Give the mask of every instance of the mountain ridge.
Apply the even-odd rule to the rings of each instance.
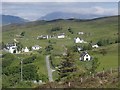
[[[0,15],[1,18],[2,16],[1,20],[2,22],[0,24],[4,25],[13,24],[17,24],[18,23],[19,24],[29,22],[29,20],[24,19],[18,16],[8,15]]]
[[[103,15],[91,14],[81,14],[75,13],[61,12],[51,12],[53,13],[49,13],[44,16],[43,16],[37,20],[46,20],[50,21],[48,20],[61,19],[67,19],[71,18],[82,19],[91,19],[101,17],[105,17]]]

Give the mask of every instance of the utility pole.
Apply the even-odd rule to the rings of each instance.
[[[22,70],[23,66],[22,68],[23,60],[21,58],[21,81],[23,81],[23,68]]]

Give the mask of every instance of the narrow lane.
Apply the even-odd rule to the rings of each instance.
[[[49,82],[53,82],[52,73],[52,69],[50,67],[50,63],[49,59],[50,55],[47,55],[46,58],[46,65],[48,72]]]

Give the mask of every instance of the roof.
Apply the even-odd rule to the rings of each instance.
[[[64,33],[60,33],[62,34],[58,34],[58,36],[65,35]]]
[[[41,47],[39,45],[35,45],[32,47]]]
[[[87,54],[89,54],[85,51],[81,53],[80,57],[83,57]]]
[[[76,37],[75,40],[79,39],[80,40],[84,40],[78,37]]]
[[[7,43],[6,46],[8,47],[15,46],[15,43]]]

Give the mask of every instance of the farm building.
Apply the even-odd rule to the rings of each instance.
[[[96,48],[100,47],[96,44],[91,46],[93,47],[91,48]]]
[[[90,61],[92,58],[86,51],[84,52],[82,52],[80,56],[80,60],[83,61]]]
[[[85,33],[83,32],[78,32],[78,34],[83,35]]]
[[[38,46],[40,45],[34,45],[36,46],[32,46],[32,50],[38,50],[42,48],[43,47]]]
[[[24,52],[29,52],[29,49],[26,47],[25,46]]]
[[[38,36],[37,39],[48,39],[50,37],[47,35],[40,35],[42,36]]]
[[[76,37],[75,39],[74,37],[74,42],[77,43],[88,43],[86,42],[82,39],[78,37]]]
[[[6,48],[4,49],[10,53],[18,53],[17,48],[17,47],[16,43],[8,43],[7,45],[6,43]]]
[[[65,38],[65,34],[63,33],[61,34],[60,35],[59,33],[58,38]]]
[[[77,50],[80,51],[83,49],[81,47],[77,47]]]

